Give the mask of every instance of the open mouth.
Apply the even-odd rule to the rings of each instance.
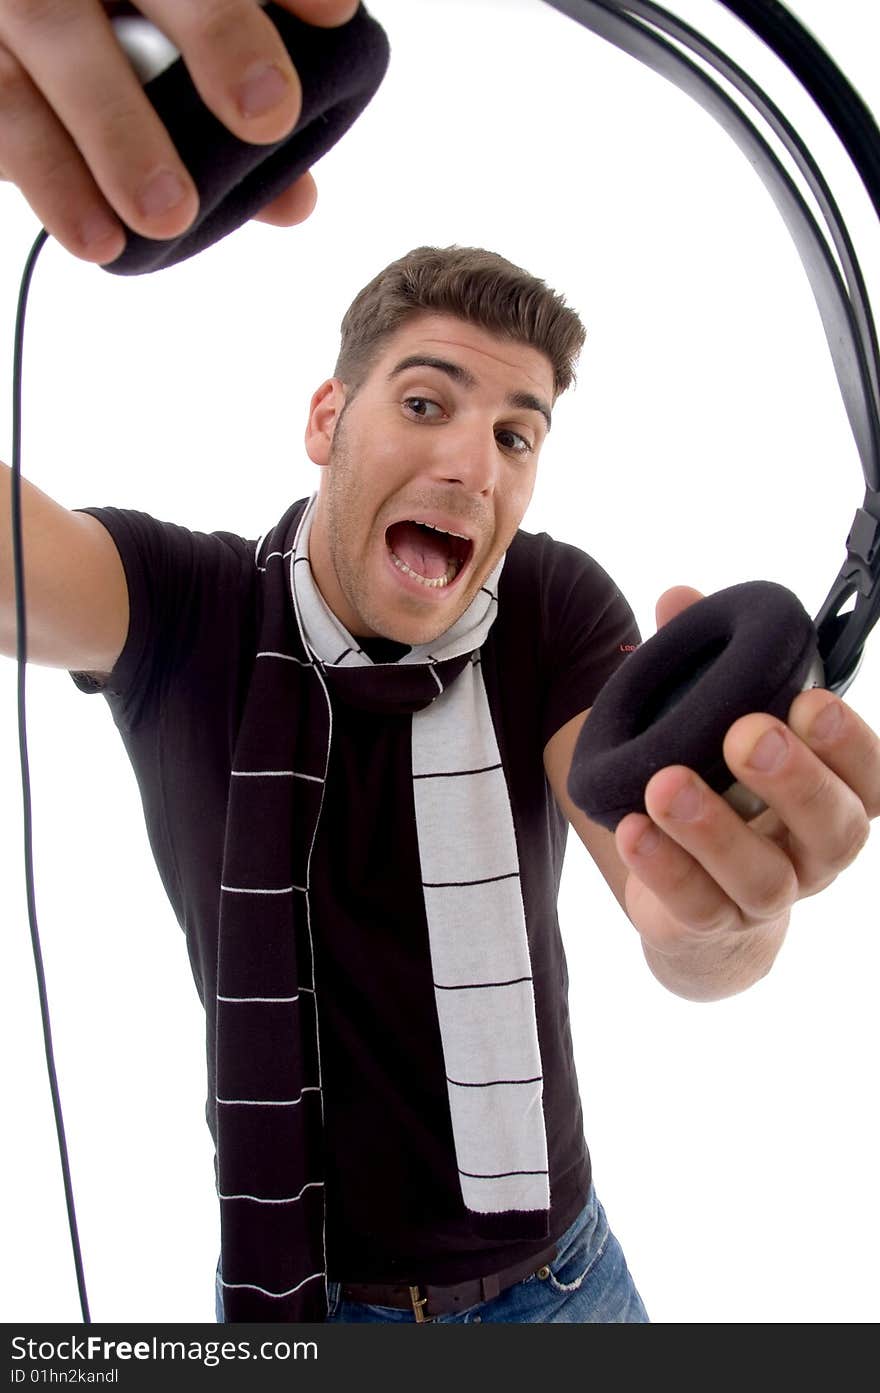
[[[443,589],[454,583],[470,559],[474,544],[468,537],[441,529],[433,525],[415,520],[401,520],[390,525],[386,531],[386,542],[394,565],[405,575],[429,589]]]

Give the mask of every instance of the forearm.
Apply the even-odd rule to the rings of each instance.
[[[746,990],[770,971],[785,937],[789,921],[787,914],[778,920],[749,929],[731,930],[710,938],[685,944],[680,941],[674,947],[662,952],[642,940],[643,951],[650,970],[660,983],[674,994],[695,1001],[719,1000]]]
[[[110,672],[124,644],[129,622],[128,588],[122,561],[109,532],[89,513],[68,510],[26,480],[21,479],[21,502],[27,630],[27,654],[29,662],[76,671]],[[0,461],[0,656],[16,657],[18,643],[11,535],[11,469]]]

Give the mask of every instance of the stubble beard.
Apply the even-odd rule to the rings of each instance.
[[[404,618],[405,631],[400,628],[394,633],[394,620],[381,612],[371,600],[362,565],[352,556],[348,547],[352,532],[351,522],[357,515],[359,505],[357,475],[341,417],[334,433],[325,485],[326,527],[329,552],[339,586],[350,608],[360,621],[353,632],[355,637],[378,636],[414,646],[435,642],[454,624],[468,606],[473,596],[452,613],[432,623],[427,616]]]
[[[363,569],[352,557],[346,544],[351,538],[353,519],[357,517],[359,503],[356,476],[341,416],[332,441],[328,470],[325,480],[325,508],[327,540],[330,557],[339,586],[351,611],[357,616],[358,622],[353,628],[354,637],[374,635],[387,636],[383,631],[380,616],[373,611],[363,577]]]

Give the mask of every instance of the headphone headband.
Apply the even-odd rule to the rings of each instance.
[[[880,615],[880,353],[866,289],[849,234],[826,182],[803,141],[761,88],[731,59],[690,26],[648,0],[544,0],[548,4],[648,66],[696,100],[740,146],[769,191],[795,243],[813,291],[866,483],[866,493],[847,538],[847,557],[815,620],[826,673],[825,685],[841,694],[854,678],[868,633]],[[793,72],[837,132],[876,209],[880,210],[880,133],[870,111],[838,67],[803,26],[776,0],[722,0]],[[843,276],[827,240],[790,175],[743,109],[684,50],[708,63],[761,113],[796,163],[821,208],[843,268]],[[839,610],[855,594],[855,608],[843,616]]]
[[[544,0],[551,6],[652,68],[697,101],[739,145],[767,187],[793,239],[811,285],[866,483],[866,495],[849,531],[845,561],[815,620],[828,687],[842,694],[855,676],[867,636],[880,614],[880,352],[866,288],[853,245],[830,188],[802,139],[762,89],[729,57],[689,25],[650,0]],[[115,274],[137,275],[171,266],[229,234],[321,157],[369,101],[382,79],[388,59],[387,39],[361,5],[350,23],[336,30],[315,30],[271,2],[264,7],[299,65],[303,84],[303,111],[294,133],[273,147],[255,147],[235,138],[204,107],[183,62],[176,62],[148,80],[145,89],[170,132],[200,191],[200,213],[194,225],[179,238],[157,243],[130,233],[124,253],[103,269]],[[874,204],[880,211],[880,134],[867,106],[816,40],[777,0],[722,0],[791,70],[839,135]],[[765,121],[799,169],[825,221],[827,237],[783,164],[746,112],[706,69],[714,69]],[[840,613],[854,595],[851,613]]]

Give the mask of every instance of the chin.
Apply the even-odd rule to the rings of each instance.
[[[440,625],[436,620],[429,624],[417,621],[408,622],[404,621],[390,622],[383,629],[382,636],[411,647],[418,647],[432,643],[441,638],[460,616],[456,614]]]
[[[355,634],[380,637],[413,647],[434,643],[455,625],[471,604],[492,567],[484,565],[478,575],[472,574],[465,581],[465,588],[450,595],[445,601],[438,595],[429,600],[424,599],[413,581],[402,578],[384,557],[384,575],[376,587],[350,591],[347,598],[359,621]]]
[[[382,629],[383,635],[398,642],[407,644],[414,647],[432,643],[439,639],[456,623],[467,608],[471,600],[467,600],[464,604],[459,603],[445,615],[396,616],[389,619]]]

